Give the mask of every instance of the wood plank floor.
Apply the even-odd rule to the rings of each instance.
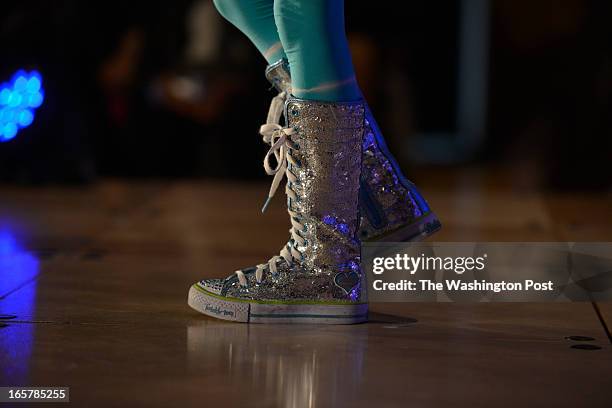
[[[462,406],[483,407],[500,406],[609,407],[612,401],[612,348],[603,324],[612,325],[612,305],[604,303],[521,304],[373,304],[370,324],[334,327],[230,324],[202,317],[185,306],[188,285],[204,277],[225,276],[240,267],[262,262],[282,246],[287,234],[286,214],[280,197],[264,216],[258,210],[268,188],[265,184],[213,181],[169,182],[130,182],[109,180],[87,188],[48,187],[36,188],[0,187],[0,314],[16,316],[0,323],[0,385],[70,386],[72,406],[250,406],[273,407]],[[611,197],[566,194],[541,194],[497,185],[470,171],[447,183],[435,182],[425,193],[445,225],[436,241],[557,241],[561,240],[612,241]],[[574,349],[567,335],[591,336],[600,350]]]

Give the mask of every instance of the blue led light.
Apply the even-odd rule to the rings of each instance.
[[[9,97],[8,103],[7,105],[11,107],[18,107],[23,99],[22,95],[19,93],[14,91],[14,92],[11,93]]]
[[[14,83],[14,90],[20,92],[20,93],[25,91],[27,86],[28,80],[24,75],[19,75],[16,79]]]
[[[27,72],[24,70],[19,70],[14,74],[9,82],[0,84],[0,142],[5,142],[15,138],[20,130],[31,125],[35,117],[34,113],[35,109],[41,106],[44,100],[44,90],[42,87],[42,76],[36,71]]]
[[[29,126],[33,121],[34,117],[33,113],[29,110],[27,109],[23,109],[18,115],[17,121],[20,126],[25,127]]]
[[[3,128],[3,139],[8,141],[12,139],[16,136],[18,129],[17,130],[17,126],[14,122],[10,122],[6,124],[5,124]]]
[[[35,108],[39,107],[42,103],[44,98],[43,93],[39,92],[35,92],[35,93],[28,95],[28,106],[34,108]]]
[[[27,83],[26,87],[26,91],[30,93],[34,93],[39,91],[41,86],[41,81],[39,76],[31,76]]]
[[[2,88],[0,91],[0,105],[6,105],[11,95],[11,91],[7,88]]]

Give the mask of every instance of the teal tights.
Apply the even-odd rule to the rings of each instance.
[[[215,5],[221,15],[243,32],[254,44],[270,64],[284,58],[288,60],[292,78],[292,93],[299,98],[324,101],[352,101],[360,99],[361,95],[356,80],[344,28],[344,0],[214,0]]]

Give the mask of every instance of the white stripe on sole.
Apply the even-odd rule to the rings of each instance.
[[[240,322],[263,323],[278,323],[353,324],[367,321],[368,305],[364,303],[360,304],[289,304],[245,302],[222,298],[209,294],[193,285],[189,292],[188,303],[190,307],[203,314],[225,320]]]

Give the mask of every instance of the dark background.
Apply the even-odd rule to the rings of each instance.
[[[609,1],[562,0],[432,1],[350,1],[346,2],[347,28],[359,82],[390,144],[406,172],[436,170],[452,172],[457,168],[500,169],[521,183],[540,189],[570,189],[608,191],[611,186],[612,124],[610,119],[612,84],[612,7]],[[241,33],[218,15],[210,1],[24,1],[4,3],[0,19],[0,82],[8,80],[17,69],[37,69],[42,75],[46,98],[32,125],[8,142],[0,143],[0,180],[19,183],[90,183],[101,177],[187,177],[254,178],[265,176],[260,166],[265,147],[256,131],[264,119],[273,92],[262,74],[266,63]],[[484,126],[479,130],[466,130],[457,123],[462,101],[477,100],[472,88],[460,90],[465,77],[464,66],[482,87],[485,105],[476,111]],[[477,55],[466,54],[462,32],[468,31],[485,52]]]

